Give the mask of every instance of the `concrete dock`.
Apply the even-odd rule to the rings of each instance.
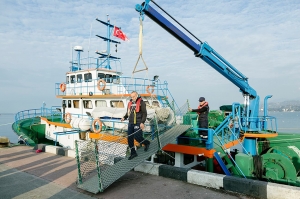
[[[147,174],[141,172],[133,171],[129,172],[114,183],[103,192],[95,195],[77,188],[76,182],[77,176],[77,166],[75,158],[67,157],[44,152],[38,153],[31,147],[25,146],[18,146],[10,148],[0,148],[0,199],[18,198],[23,199],[28,198],[61,198],[65,199],[70,198],[79,199],[92,198],[111,199],[116,198],[120,199],[151,198],[176,198],[219,199],[248,199],[253,198],[248,196],[200,186],[173,179]]]

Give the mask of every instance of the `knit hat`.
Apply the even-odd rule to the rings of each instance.
[[[199,100],[199,102],[201,102],[205,101],[205,98],[204,97],[200,97]]]

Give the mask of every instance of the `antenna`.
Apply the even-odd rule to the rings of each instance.
[[[88,50],[88,68],[90,68],[90,59],[89,54],[90,48],[91,38],[92,28],[92,24],[91,22],[90,33],[89,43]]]
[[[81,70],[80,63],[80,53],[83,52],[83,47],[81,46],[76,46],[75,45],[74,50],[77,51],[77,68],[73,67],[72,66],[72,71]]]

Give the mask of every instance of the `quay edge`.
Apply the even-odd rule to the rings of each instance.
[[[265,199],[300,199],[300,187],[298,187],[280,184],[249,179],[245,179],[232,176],[228,176],[220,174],[213,173],[191,169],[182,168],[161,164],[146,161],[134,168],[134,172],[135,171],[141,172],[153,175],[165,177],[183,181],[193,184],[203,186],[208,188],[219,189],[231,192],[242,194],[256,198]],[[38,144],[34,147],[34,151],[39,149],[44,152],[75,158],[75,151],[62,147],[42,144]]]

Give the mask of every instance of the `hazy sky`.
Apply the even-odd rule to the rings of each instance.
[[[55,83],[64,82],[71,58],[71,46],[80,45],[84,47],[86,56],[89,48],[90,56],[97,50],[105,50],[105,43],[93,35],[97,34],[106,36],[106,28],[94,19],[98,18],[105,21],[108,13],[112,24],[120,26],[129,38],[130,42],[123,42],[118,48],[118,53],[113,55],[122,57],[122,69],[125,75],[130,76],[138,57],[139,14],[135,10],[135,4],[143,2],[135,0],[118,1],[114,0],[91,1],[87,0],[68,1],[18,0],[14,1],[2,0],[0,4],[0,70],[0,113],[7,112],[13,113],[27,109],[40,108],[44,100],[47,106],[62,104],[55,96]],[[237,0],[203,0],[199,1],[191,0],[156,0],[157,3],[201,40],[206,41],[221,55],[248,78],[250,86],[256,90],[262,100],[267,95],[273,95],[269,102],[275,102],[300,99],[300,2],[296,0],[255,0],[251,1]],[[168,81],[170,90],[180,107],[188,99],[193,107],[197,106],[199,97],[204,96],[210,104],[211,108],[215,109],[224,104],[231,104],[235,102],[243,102],[243,98],[237,87],[200,59],[195,57],[193,52],[146,16],[144,21],[143,56],[149,70],[148,74],[141,74],[141,77],[159,75],[161,81]],[[90,31],[92,36],[90,40]]]

